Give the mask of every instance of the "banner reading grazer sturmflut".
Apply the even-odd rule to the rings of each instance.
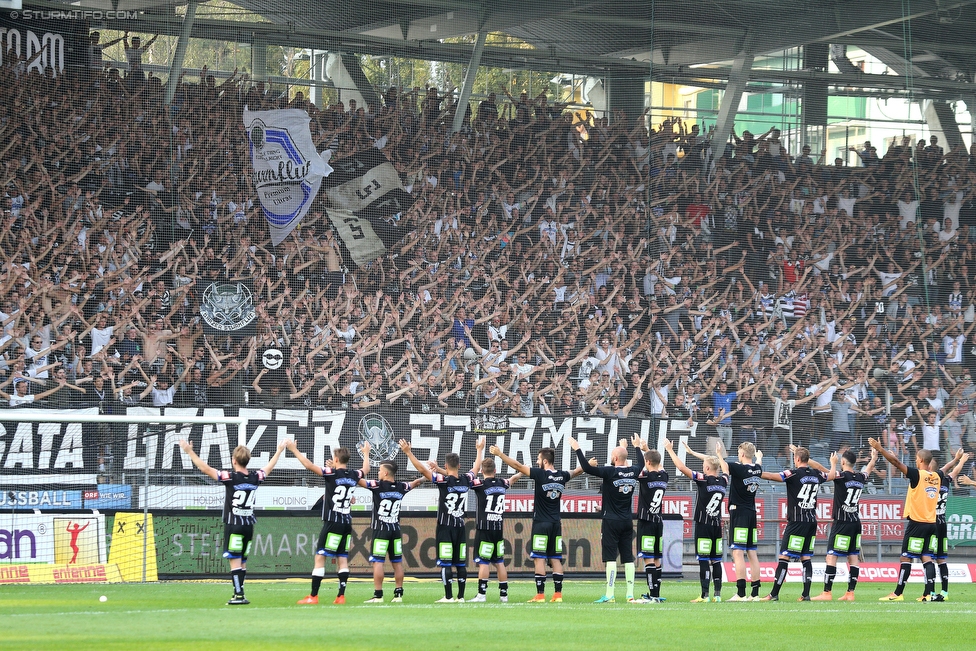
[[[322,182],[330,202],[329,218],[340,238],[342,257],[348,266],[360,266],[383,255],[389,247],[401,238],[403,232],[391,217],[412,207],[414,199],[404,188],[396,169],[379,150],[372,148],[342,159],[330,161],[335,170]]]
[[[306,214],[319,189],[323,177],[332,171],[314,148],[309,127],[310,118],[304,111],[293,109],[262,111],[250,111],[245,107],[243,115],[249,143],[255,187],[266,219],[269,224],[272,242],[275,246],[285,239]]]

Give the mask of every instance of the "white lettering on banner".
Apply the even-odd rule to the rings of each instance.
[[[48,32],[39,37],[31,30],[26,30],[26,37],[22,36],[20,31],[16,29],[0,28],[0,65],[4,64],[3,55],[12,54],[16,60],[21,58],[21,44],[26,41],[26,52],[23,60],[29,60],[36,54],[40,53],[30,66],[28,70],[36,70],[42,74],[49,68],[53,71],[55,76],[63,73],[65,68],[65,40],[61,34]],[[26,18],[30,12],[24,12]]]
[[[321,466],[325,464],[326,459],[331,457],[331,451],[336,448],[340,447],[340,435],[346,414],[342,411],[331,411],[319,410],[312,413],[312,420],[314,427],[313,453],[312,458],[313,462]],[[327,447],[330,451],[328,458],[325,452]],[[319,423],[328,424],[327,428]]]
[[[561,513],[600,513],[602,509],[602,501],[599,496],[573,496],[563,495],[560,504]],[[516,495],[514,496],[506,496],[506,513],[534,513],[534,497],[530,495]]]
[[[444,429],[449,431],[454,427],[451,452],[457,453],[461,452],[464,434],[471,431],[471,419],[469,416],[449,415],[444,415]],[[468,444],[473,445],[473,441],[469,441]]]
[[[225,424],[205,424],[202,429],[202,434],[199,452],[202,458],[209,458],[211,449],[216,447],[220,458],[220,467],[228,469],[231,465],[231,456],[230,437]],[[223,409],[204,409],[203,416],[224,416]]]
[[[436,436],[423,436],[421,429],[411,429],[411,434],[410,443],[412,448],[420,448],[429,450],[429,454],[428,459],[438,460],[440,438]],[[425,426],[436,432],[440,430],[440,415],[436,414],[418,414],[410,413],[409,425]],[[414,453],[419,460],[423,460],[419,454],[414,449]]]
[[[576,417],[575,422],[576,437],[580,445],[580,449],[583,450],[585,455],[594,450],[594,441],[590,440],[587,436],[588,431],[592,433],[593,439],[605,433],[605,427],[606,419],[602,418],[580,417]]]
[[[617,445],[618,441],[617,433],[618,431],[618,419],[609,419],[609,429],[607,433],[607,439],[606,446],[607,444],[606,458],[604,462],[605,465],[612,465],[612,452]]]
[[[173,456],[174,450],[179,451],[181,458],[181,462],[183,469],[188,469],[193,467],[188,455],[184,454],[179,446],[179,441],[185,439],[189,438],[192,428],[192,424],[187,424],[178,430],[175,425],[169,425],[165,426],[165,430],[162,461],[164,467],[169,468],[173,468]],[[197,416],[197,409],[193,408],[168,408],[165,415],[182,416]]]
[[[966,514],[954,514],[947,516],[947,535],[949,540],[956,542],[976,540],[976,527],[974,527],[974,520],[972,515]]]
[[[17,428],[4,467],[9,468],[20,466],[24,468],[32,468],[36,467],[34,463],[33,446],[33,428],[31,423],[20,423]]]
[[[514,460],[519,461],[521,456],[521,462],[529,466],[535,465],[536,459],[532,456],[531,445],[532,439],[538,418],[528,418],[514,417],[509,419],[509,433],[510,439],[508,455]]]
[[[550,447],[554,449],[559,449],[560,444],[564,442],[566,438],[573,435],[573,419],[570,418],[564,419],[557,430],[553,418],[542,417],[540,427],[542,434],[542,439],[541,448]],[[562,459],[560,467],[565,468],[570,467],[571,451],[567,445],[563,445],[562,452]]]
[[[68,509],[81,507],[80,499],[72,499],[73,494],[80,498],[80,491],[65,491],[61,490],[51,491],[12,491],[2,490],[0,494],[0,507],[10,508],[15,507],[60,508]]]
[[[69,423],[65,428],[64,434],[54,466],[55,469],[62,469],[70,467],[76,468],[80,468],[84,467],[83,455],[83,431],[80,423]]]
[[[3,461],[2,468],[12,468],[48,470],[52,468],[51,461],[52,453],[57,450],[53,465],[53,469],[80,469],[84,468],[82,427],[80,423],[70,423],[66,424],[21,422],[17,424],[8,448],[5,441],[9,430],[0,425],[0,457]],[[61,410],[40,410],[33,409],[18,411],[28,415],[37,414],[39,418],[52,414],[77,414],[80,422],[86,416],[97,413],[97,409]],[[35,447],[35,436],[40,438],[39,445]]]

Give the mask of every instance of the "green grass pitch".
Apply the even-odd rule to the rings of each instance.
[[[624,585],[617,584],[617,604],[592,604],[604,592],[602,582],[567,580],[563,604],[525,604],[534,593],[532,581],[512,581],[510,603],[499,604],[496,581],[489,584],[489,604],[432,604],[444,594],[439,582],[407,580],[404,604],[363,605],[372,595],[371,581],[352,581],[348,587],[346,606],[333,606],[335,581],[323,583],[320,606],[296,606],[295,601],[307,595],[308,581],[247,581],[248,606],[229,607],[230,582],[171,582],[141,585],[0,586],[0,649],[41,651],[128,650],[239,648],[247,651],[299,649],[409,651],[451,649],[477,650],[550,649],[615,651],[619,649],[678,648],[826,650],[833,647],[865,649],[973,649],[976,590],[975,585],[952,585],[948,603],[916,603],[922,585],[910,584],[904,603],[877,603],[893,584],[860,584],[855,603],[796,603],[800,585],[786,584],[779,603],[688,604],[698,593],[697,581],[665,581],[662,592],[669,600],[662,604],[634,605],[623,601]],[[725,584],[724,598],[734,595],[734,585]],[[476,579],[471,578],[467,597],[476,593]],[[392,585],[385,585],[387,602],[392,595]]]

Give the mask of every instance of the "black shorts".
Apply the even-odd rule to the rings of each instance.
[[[842,557],[859,555],[862,535],[862,526],[860,522],[836,522],[835,520],[831,528],[828,539],[827,555],[832,555]]]
[[[224,531],[223,550],[223,557],[229,559],[239,559],[243,562],[247,560],[251,547],[254,529],[254,525],[250,524],[246,525],[237,525],[225,524]]]
[[[794,560],[813,556],[817,530],[817,522],[791,522],[786,525],[783,535],[780,554]]]
[[[316,554],[331,557],[348,557],[348,551],[352,530],[351,523],[324,522],[320,534],[317,544]]]
[[[699,561],[720,562],[723,557],[723,538],[721,526],[717,526],[708,524],[695,523],[695,543],[696,559]]]
[[[467,555],[465,537],[465,531],[463,527],[453,527],[442,525],[437,525],[435,534],[437,547],[437,563],[438,567],[467,566]]]
[[[477,530],[475,535],[474,562],[480,565],[488,565],[504,562],[505,545],[503,538],[503,530]]]
[[[942,561],[946,560],[948,556],[948,543],[947,522],[936,522],[936,559]]]
[[[634,529],[632,520],[611,520],[603,519],[601,528],[602,558],[603,562],[616,562],[619,553],[621,563],[634,563],[633,545]]]
[[[729,538],[729,549],[734,550],[749,551],[758,549],[758,540],[757,517],[756,510],[744,510],[740,508],[730,509],[730,517],[728,534]]]
[[[926,523],[918,522],[908,519],[906,525],[901,556],[917,560],[923,556],[936,556],[937,548],[937,535],[935,523]]]
[[[561,522],[533,521],[530,558],[537,559],[552,559],[563,560],[562,547]]]
[[[398,563],[402,561],[402,542],[401,531],[398,529],[394,531],[374,531],[370,553],[369,562],[374,563],[384,563],[388,555],[391,563]]]
[[[658,521],[654,522],[639,520],[637,528],[637,544],[638,550],[637,557],[645,559],[663,559],[663,521]]]

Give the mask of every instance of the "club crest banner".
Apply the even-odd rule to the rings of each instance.
[[[263,111],[250,111],[245,107],[243,116],[252,164],[254,184],[265,217],[269,225],[273,245],[282,242],[307,213],[319,189],[322,179],[333,171],[315,150],[309,127],[310,119],[306,112],[294,109]]]
[[[212,336],[231,335],[238,337],[254,335],[257,315],[250,281],[218,281],[206,286],[200,295],[200,314],[205,333]]]

